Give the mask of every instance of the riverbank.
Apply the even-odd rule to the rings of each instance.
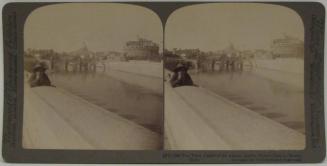
[[[216,94],[201,88],[189,86],[174,88],[167,84],[165,87],[165,148],[171,150],[297,150],[304,149],[305,145],[305,136],[298,132],[248,109],[232,102]]]
[[[161,145],[161,139],[158,134],[132,121],[126,119],[91,103],[64,90],[59,88],[49,87],[43,87],[31,88],[25,84],[24,91],[24,114],[23,137],[23,147],[34,149],[77,149],[100,150],[133,150],[160,149]]]

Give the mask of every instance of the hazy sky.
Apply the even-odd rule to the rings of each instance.
[[[132,40],[136,40],[138,36],[141,37],[152,40],[157,43],[158,43],[162,49],[162,34],[162,24],[158,16],[148,9],[138,6],[122,4],[96,4],[92,3],[84,4],[78,3],[80,4],[63,4],[51,5],[39,8],[32,12],[25,24],[25,49],[29,48],[46,49],[53,49],[57,51],[72,51],[81,48],[84,42],[86,43],[90,50],[97,51],[109,51],[107,50],[121,51],[126,41]]]
[[[277,5],[249,3],[250,4],[237,4],[217,3],[215,4],[204,4],[185,7],[175,11],[169,18],[166,25],[165,36],[165,47],[169,49],[176,48],[199,48],[206,51],[216,51],[224,48],[230,44],[228,43],[234,43],[235,46],[241,49],[269,49],[272,39],[281,38],[285,34],[304,40],[304,29],[302,21],[299,15],[291,9]]]

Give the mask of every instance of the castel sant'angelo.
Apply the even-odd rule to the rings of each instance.
[[[140,60],[153,59],[158,57],[159,55],[159,48],[158,44],[153,42],[153,41],[142,38],[138,38],[138,40],[136,41],[130,41],[126,42],[124,49],[125,56],[129,59],[134,60]]]

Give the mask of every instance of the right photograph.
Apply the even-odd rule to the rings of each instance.
[[[304,75],[304,26],[301,18],[294,10],[280,5],[256,3],[210,3],[186,6],[175,10],[169,17],[165,26],[164,74],[165,114],[164,149],[170,150],[305,150]]]

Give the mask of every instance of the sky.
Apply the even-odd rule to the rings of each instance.
[[[24,33],[25,49],[31,48],[42,49],[53,49],[60,52],[64,51],[68,52],[76,50],[82,47],[85,42],[89,49],[93,51],[122,51],[126,41],[135,40],[139,37],[143,37],[155,41],[162,49],[163,31],[162,24],[158,16],[150,10],[140,6],[124,4],[106,3],[68,3],[45,6],[37,9],[32,12],[26,21]],[[226,48],[231,42],[239,49],[270,49],[270,44],[273,39],[280,38],[285,34],[304,40],[304,29],[302,21],[299,15],[291,9],[277,5],[253,3],[213,3],[208,4],[193,5],[181,8],[172,13],[168,19],[165,28],[165,45],[167,49],[178,48],[198,48],[204,51],[215,51]]]
[[[158,16],[150,10],[139,6],[123,4],[97,3],[89,3],[85,4],[79,3],[70,4],[59,4],[42,7],[35,10],[30,14],[25,24],[24,33],[24,40],[25,50],[29,48],[40,49],[53,49],[60,52],[68,52],[76,50],[84,46],[84,42],[91,51],[122,51],[126,41],[135,40],[139,37],[145,38],[153,41],[160,45],[162,49],[163,40],[163,32],[162,24]]]
[[[232,42],[236,48],[245,50],[248,49],[270,49],[271,41],[278,38],[282,38],[284,34],[297,38],[303,41],[304,39],[304,29],[302,21],[300,17],[296,12],[289,8],[277,5],[252,3],[236,3],[231,4],[225,3],[217,3],[215,4],[203,4],[184,7],[177,10],[168,18],[165,29],[165,46],[167,49],[178,48],[198,48],[204,51],[217,51],[225,48]]]

